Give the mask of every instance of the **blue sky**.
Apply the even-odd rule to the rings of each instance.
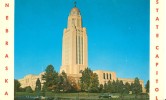
[[[116,72],[117,77],[124,78],[133,78],[137,77],[144,80],[146,84],[146,82],[149,78],[149,7],[149,0],[77,0],[77,6],[80,10],[83,21],[83,26],[87,28],[88,42],[88,59],[89,67],[93,70],[107,70]],[[23,78],[26,74],[38,74],[43,71],[50,63],[54,66],[56,71],[59,71],[61,65],[62,47],[62,41],[63,29],[67,27],[67,20],[70,10],[73,8],[74,4],[73,5],[74,0],[15,0],[15,76],[13,76],[17,79]]]

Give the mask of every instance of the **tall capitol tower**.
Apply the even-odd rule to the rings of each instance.
[[[75,8],[72,8],[68,17],[68,23],[67,28],[65,28],[63,33],[62,48],[62,65],[60,69],[60,73],[63,72],[64,72],[69,76],[73,76],[71,77],[77,78],[81,77],[81,73],[86,67],[87,69],[88,63],[88,53],[87,49],[88,49],[87,39],[86,28],[84,27],[82,27],[82,20],[79,9],[76,7],[76,3],[74,7]]]

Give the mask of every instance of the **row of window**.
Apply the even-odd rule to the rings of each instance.
[[[76,35],[76,64],[83,64],[83,37]]]
[[[103,73],[103,79],[112,79],[112,75],[107,73]]]

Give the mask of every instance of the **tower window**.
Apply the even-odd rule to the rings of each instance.
[[[107,80],[108,78],[108,72],[107,74]]]
[[[110,75],[110,79],[112,79],[111,73]]]
[[[103,73],[103,79],[105,79],[105,73]]]
[[[78,36],[76,35],[76,64],[78,64],[78,51],[77,50],[78,50],[77,46],[78,48]]]

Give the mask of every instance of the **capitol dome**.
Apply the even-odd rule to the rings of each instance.
[[[80,15],[80,12],[78,8],[76,7],[72,8],[72,9],[70,13],[70,15]]]

